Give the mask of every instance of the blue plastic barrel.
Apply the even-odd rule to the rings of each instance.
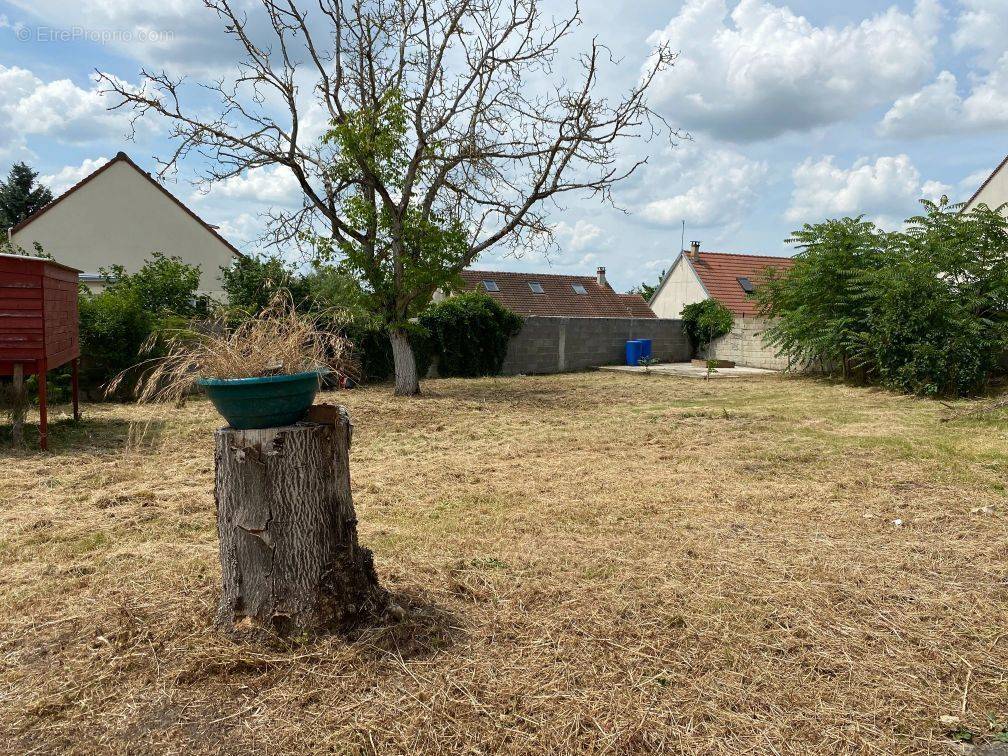
[[[643,345],[640,340],[630,340],[626,342],[626,364],[629,366],[638,366],[642,355]]]
[[[642,345],[642,349],[641,358],[652,358],[652,339],[637,339]]]

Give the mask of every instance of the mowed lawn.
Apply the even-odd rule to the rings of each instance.
[[[992,739],[1008,718],[1008,427],[1005,414],[941,422],[950,411],[940,403],[794,377],[703,381],[673,377],[587,373],[554,377],[429,381],[421,399],[394,399],[386,386],[325,396],[348,405],[356,426],[351,461],[361,542],[373,549],[381,580],[410,607],[405,620],[352,637],[270,647],[243,644],[212,628],[219,573],[214,513],[212,431],[220,421],[203,400],[180,409],[86,404],[84,424],[57,423],[49,455],[0,447],[0,746],[4,753],[780,753],[947,753],[948,715],[981,740]]]

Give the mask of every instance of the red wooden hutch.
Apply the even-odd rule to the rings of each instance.
[[[43,258],[0,254],[0,375],[14,376],[16,383],[23,376],[38,375],[38,393],[40,417],[40,446],[47,450],[47,421],[46,372],[72,362],[72,386],[74,418],[79,419],[78,362],[80,356],[78,322],[78,270]]]

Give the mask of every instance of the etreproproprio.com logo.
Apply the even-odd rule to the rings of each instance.
[[[16,38],[23,42],[89,42],[103,44],[114,42],[162,42],[174,40],[174,32],[166,30],[140,29],[96,29],[77,26],[58,28],[43,26],[33,27],[18,25],[14,30]]]

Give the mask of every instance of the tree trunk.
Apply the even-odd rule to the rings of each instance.
[[[411,396],[420,394],[420,389],[414,352],[405,331],[392,329],[389,333],[394,359],[395,387],[394,395]]]
[[[225,428],[215,432],[216,497],[223,593],[219,601],[218,622],[224,627],[243,629],[268,629],[281,635],[343,629],[385,611],[389,598],[378,583],[370,550],[358,546],[355,513],[351,497],[348,452],[353,428],[344,407],[315,407],[311,416],[322,421],[268,429],[242,431]]]

